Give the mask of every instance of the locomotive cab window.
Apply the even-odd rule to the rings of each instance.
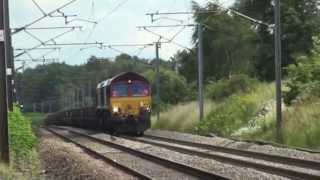
[[[149,94],[149,85],[147,83],[139,81],[135,81],[131,84],[130,88],[131,96],[136,96],[134,97],[141,96],[148,96]]]
[[[125,83],[117,83],[111,86],[111,93],[112,97],[122,97],[129,96],[128,89],[128,85]]]

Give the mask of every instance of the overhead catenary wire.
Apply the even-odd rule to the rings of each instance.
[[[221,5],[217,3],[212,0],[207,0],[212,3],[213,3],[219,7],[220,8],[236,15],[243,18],[243,19],[248,20],[256,24],[262,25],[267,27],[269,28],[275,26],[273,25],[268,23],[261,20],[258,20],[242,13],[235,10],[231,8],[224,7]]]
[[[80,30],[84,27],[80,26],[59,26],[55,27],[32,27],[24,28],[24,30],[48,30],[63,29],[78,29]],[[15,31],[19,29],[20,28],[11,28]]]
[[[47,14],[40,6],[35,0],[32,0],[32,1],[39,10],[39,12],[40,10],[42,14],[45,15]]]
[[[118,49],[111,46],[105,46],[103,47],[108,48],[112,50],[121,54],[128,54],[123,51]]]
[[[28,50],[26,50],[16,55],[15,54],[15,58],[16,58],[27,53],[29,51],[31,51],[42,46],[51,41],[53,41],[58,38],[64,35],[73,31],[75,29],[71,29],[69,30],[59,34],[52,38],[46,41],[44,41],[44,42],[33,47]]]
[[[88,36],[86,39],[87,42],[92,36],[94,32],[97,27],[98,24],[106,18],[113,14],[114,13],[119,9],[126,3],[129,1],[127,0],[123,0],[123,1],[119,3],[116,7],[112,9],[99,20],[95,21],[96,22],[93,27]],[[94,13],[94,7],[92,7],[93,11]]]
[[[157,25],[143,26],[138,26],[136,27],[140,29],[147,28],[163,28],[178,27],[192,27],[190,26],[194,27],[196,25],[192,24],[176,24],[172,25]]]
[[[148,29],[147,28],[146,26],[145,28],[143,28],[144,30],[154,35],[159,37],[161,39],[167,40],[163,42],[160,43],[171,43],[179,47],[186,49],[190,51],[192,51],[194,50],[181,44],[174,41],[174,39],[166,37],[162,35],[152,31]]]
[[[81,18],[75,18],[71,20],[68,20],[68,17],[65,18],[65,23],[66,25],[76,21],[80,21],[94,24],[97,24],[98,22],[85,19]]]
[[[46,58],[44,57],[54,52],[56,52],[56,49],[53,49],[41,55],[37,58],[35,59]]]
[[[43,62],[43,60],[48,61],[54,61],[60,59],[58,58],[43,58],[45,59],[41,58],[37,59],[33,58],[34,59],[18,59],[14,61],[21,62],[28,62],[26,61],[36,62],[40,61]]]
[[[73,3],[77,1],[78,0],[72,0],[67,3],[48,13],[47,13],[35,20],[19,28],[18,28],[12,33],[13,35],[36,23],[40,21],[49,16],[50,16],[55,13],[68,6]]]
[[[91,45],[103,45],[103,43],[101,42],[86,42],[88,43],[82,42],[78,42],[62,43],[56,43],[56,42],[52,44],[44,44],[44,46],[76,46]]]
[[[128,0],[123,0],[125,1],[121,1],[116,7],[112,9],[104,16],[99,20],[93,21],[95,22],[92,29],[90,31],[85,41],[86,43],[91,38],[94,33],[94,32],[99,24],[100,23],[106,18],[111,15],[123,6]],[[94,2],[92,2],[92,12],[94,15]],[[85,50],[85,48],[81,48],[81,49],[78,50],[81,51]],[[72,56],[74,56],[73,54]]]
[[[99,20],[97,21],[100,22],[111,15],[119,9],[129,1],[130,0],[124,0],[120,2],[120,3],[107,13]]]
[[[63,47],[46,47],[42,48],[36,48],[32,50],[41,50],[56,49],[60,49]],[[17,51],[27,51],[32,49],[30,48],[17,48],[13,50]]]
[[[138,56],[136,57],[140,56],[140,54],[149,46],[145,46],[143,47],[138,49],[134,56]]]
[[[34,39],[38,41],[42,44],[44,43],[42,40],[30,32],[26,30],[24,30],[26,34],[27,34]]]

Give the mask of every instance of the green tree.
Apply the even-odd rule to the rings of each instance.
[[[169,70],[161,69],[160,72],[160,98],[163,103],[166,103],[175,104],[184,100],[186,97],[188,93],[188,89],[186,81],[184,77],[179,75],[174,72]],[[150,70],[145,73],[145,75],[152,84],[153,96],[154,97],[155,97],[156,89],[156,82],[155,84],[156,76],[156,72],[151,70]]]
[[[296,0],[290,0],[286,1],[283,1],[281,6],[282,10],[281,19],[282,17],[282,27],[283,67],[296,63],[296,58],[302,55],[309,55],[313,47],[312,38],[313,36],[317,36],[320,32],[320,13],[318,0],[310,0],[306,1]],[[255,64],[257,74],[263,79],[274,80],[274,60],[273,31],[268,28],[269,27],[259,25],[258,28],[259,37],[258,56],[257,60]],[[235,9],[249,16],[270,24],[274,24],[273,7],[271,0],[262,1],[242,0],[237,0],[234,6]]]
[[[76,90],[79,94],[80,89],[82,89],[82,95],[85,94],[86,98],[90,97],[89,92],[93,98],[95,97],[96,85],[100,82],[120,73],[130,71],[137,72],[142,74],[149,70],[149,71],[153,71],[155,66],[155,60],[141,59],[137,57],[132,57],[126,54],[121,54],[113,60],[106,58],[91,56],[88,60],[86,64],[73,66],[62,63],[56,63],[45,65],[41,65],[34,68],[31,68],[18,75],[19,89],[21,93],[20,100],[24,105],[24,110],[28,111],[32,110],[32,103],[39,103],[49,101],[52,103],[52,110],[59,110],[72,107],[65,106],[67,105],[71,106],[70,101],[75,98]],[[169,70],[173,69],[173,63],[169,61],[160,60],[160,67],[163,69]],[[168,95],[173,97],[172,103],[182,99],[183,94],[182,91],[177,90],[181,95],[172,94]],[[179,81],[175,81],[175,76],[163,76],[167,78],[163,83],[166,85],[166,83],[173,81],[179,85]],[[46,105],[46,111],[50,108]],[[164,99],[169,99],[169,97],[165,97]]]
[[[203,41],[204,63],[204,74],[206,79],[219,79],[231,76],[233,74],[245,73],[246,74],[252,74],[253,70],[253,63],[256,59],[256,47],[255,43],[257,34],[248,22],[237,16],[234,16],[229,14],[214,3],[210,3],[205,7],[200,7],[197,3],[193,2],[193,8],[195,12],[211,10],[209,11],[215,11],[215,13],[195,13],[194,17],[196,22],[203,25]],[[198,41],[197,30],[196,28],[193,37],[193,42],[197,46]]]

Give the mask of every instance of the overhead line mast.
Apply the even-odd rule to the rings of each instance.
[[[5,38],[6,46],[5,53],[5,57],[7,65],[7,89],[8,107],[10,111],[13,111],[13,105],[16,100],[15,91],[15,83],[14,78],[15,74],[14,69],[15,69],[14,65],[13,54],[12,42],[10,29],[9,12],[9,4],[8,0],[5,0],[3,6],[4,4],[4,20]]]
[[[6,48],[8,48],[8,43],[5,38],[10,32],[8,32],[8,29],[5,29],[5,24],[4,20],[7,13],[4,11],[8,11],[8,9],[4,9],[7,5],[8,1],[6,0],[0,0],[0,162],[8,164],[9,162],[9,153],[8,132],[8,123],[7,90],[7,75],[6,70],[7,72],[6,55],[5,57],[6,52]]]
[[[283,143],[283,137],[282,130],[283,132],[282,112],[282,105],[281,78],[282,61],[281,34],[281,7],[280,0],[275,0],[275,5],[274,9],[275,15],[275,38],[275,62],[276,82],[276,114],[277,124],[277,141],[281,143]]]

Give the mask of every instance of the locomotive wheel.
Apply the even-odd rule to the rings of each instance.
[[[144,135],[144,131],[138,131],[134,134],[137,134],[135,135],[139,137]]]

